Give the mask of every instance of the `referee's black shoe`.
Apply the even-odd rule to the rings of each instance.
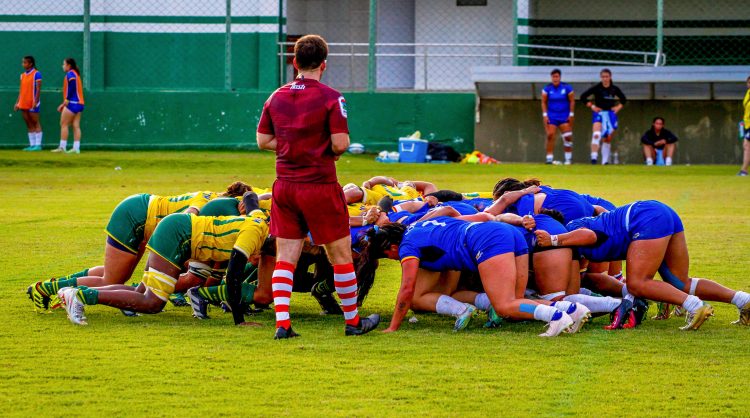
[[[283,339],[287,339],[297,337],[301,336],[300,335],[293,331],[291,327],[287,329],[282,327],[278,327],[275,334],[274,339],[276,340]]]
[[[363,335],[375,329],[378,325],[381,319],[379,314],[373,314],[365,318],[360,318],[360,322],[358,326],[355,326],[347,324],[345,328],[345,335],[350,336]]]

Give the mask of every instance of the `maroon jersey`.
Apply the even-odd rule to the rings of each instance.
[[[315,80],[301,78],[281,87],[272,94],[264,105],[257,131],[263,134],[273,134],[277,140],[276,159],[277,178],[285,181],[311,183],[337,183],[334,155],[331,148],[331,134],[348,133],[347,116],[344,98],[339,92]]]

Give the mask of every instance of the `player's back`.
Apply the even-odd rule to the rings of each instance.
[[[434,271],[459,270],[471,270],[475,268],[475,264],[464,243],[467,229],[472,223],[449,217],[439,217],[425,221],[417,222],[408,229],[400,246],[400,257],[402,261],[409,256],[419,258],[421,267]]]
[[[268,113],[272,127],[262,126],[267,123],[262,119],[259,132],[265,133],[270,129],[277,140],[277,177],[282,180],[317,183],[332,183],[337,181],[335,169],[334,155],[331,149],[331,135],[337,133],[347,133],[345,102],[340,93],[316,80],[301,78],[278,89],[269,99],[263,111]]]
[[[632,204],[617,208],[613,211],[603,213],[595,217],[586,217],[574,220],[566,224],[566,230],[571,231],[582,228],[586,228],[594,231],[597,235],[597,242],[594,246],[579,247],[579,252],[586,258],[594,262],[620,260],[625,259],[627,252],[627,248],[631,240],[627,231],[626,220],[631,208]]]

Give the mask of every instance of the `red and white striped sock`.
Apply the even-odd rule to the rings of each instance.
[[[336,265],[333,266],[334,272],[334,279],[335,289],[341,301],[343,311],[346,324],[355,326],[359,325],[360,320],[357,307],[357,281],[353,264],[349,263],[350,264]]]
[[[274,300],[274,304],[276,319],[276,326],[289,329],[291,326],[289,311],[289,307],[293,284],[293,274],[295,269],[295,265],[282,261],[278,261],[275,266],[272,277],[272,292]]]

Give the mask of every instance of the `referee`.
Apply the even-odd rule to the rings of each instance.
[[[328,45],[319,35],[305,35],[295,43],[293,64],[299,74],[295,80],[276,90],[268,99],[263,108],[257,131],[258,148],[276,151],[276,180],[273,186],[270,234],[276,237],[277,247],[276,263],[272,278],[272,287],[276,318],[275,340],[300,336],[291,327],[289,306],[293,283],[293,275],[308,232],[316,245],[324,245],[334,271],[334,285],[341,302],[345,323],[345,335],[361,335],[375,329],[380,321],[380,316],[376,314],[360,319],[357,307],[357,280],[352,260],[349,220],[344,193],[337,179],[335,162],[350,146],[345,98],[337,91],[321,83],[320,79],[326,68]]]

